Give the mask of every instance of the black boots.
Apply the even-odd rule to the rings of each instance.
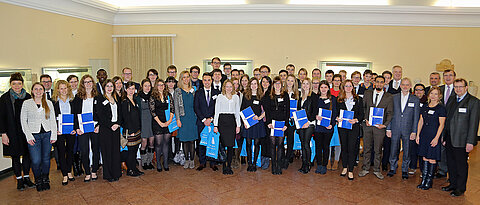
[[[303,160],[302,162],[302,166],[298,171],[304,174],[307,174],[310,170],[310,162],[306,161]]]
[[[226,163],[227,165],[226,161],[224,164],[223,162],[223,174],[226,175],[233,175],[234,172],[233,171],[231,167],[232,166],[227,166]]]
[[[36,178],[35,176],[35,181],[36,189],[38,192],[43,191],[43,181],[42,176],[37,176]]]
[[[45,190],[49,190],[50,188],[50,184],[48,183],[50,183],[49,179],[49,175],[48,174],[44,174],[42,178],[43,182],[42,185],[42,189]]]
[[[272,166],[272,174],[275,175],[280,175],[282,174],[282,170],[280,166],[279,161],[280,161],[282,160],[274,159],[276,160],[272,159],[271,168]]]
[[[421,184],[416,187],[419,188],[423,190],[427,190],[431,188],[433,185],[434,169],[435,171],[436,165],[437,164],[432,164],[427,161],[424,161],[423,163],[422,176],[422,180]]]
[[[35,184],[31,181],[29,177],[24,177],[23,180],[24,187],[25,186],[29,188],[31,188],[35,187]]]
[[[84,172],[82,168],[82,165],[80,155],[79,153],[75,153],[74,155],[73,164],[73,171],[74,176],[79,177],[77,176],[81,176]]]
[[[424,187],[425,187],[428,169],[428,167],[430,163],[427,161],[423,161],[421,168],[422,166],[422,173],[421,177],[422,179],[421,183],[416,187],[421,189]]]
[[[22,178],[18,179],[17,180],[17,190],[23,191],[25,189],[24,182]]]

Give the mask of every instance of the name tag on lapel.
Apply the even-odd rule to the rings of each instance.
[[[253,104],[258,105],[259,103],[259,101],[255,100],[254,99]]]
[[[106,100],[102,102],[103,105],[107,105],[109,102],[110,101]]]
[[[283,98],[278,98],[278,102],[283,102],[284,101]]]
[[[327,100],[324,100],[325,105],[326,104],[330,103],[330,99],[325,99]]]
[[[216,100],[217,96],[218,95],[215,95],[211,97],[213,98],[211,99]]]
[[[423,104],[420,104],[420,107],[423,107]]]
[[[353,101],[349,103],[353,106],[355,105],[355,102]]]
[[[414,107],[414,103],[408,103],[408,107]]]
[[[95,101],[92,103],[97,104],[97,100],[93,100]]]
[[[436,112],[434,110],[430,110],[429,109],[428,114],[432,115]]]
[[[362,94],[358,95],[359,97],[363,98],[364,96],[365,95]]]
[[[467,108],[459,108],[459,112],[462,113],[466,113],[467,112]]]

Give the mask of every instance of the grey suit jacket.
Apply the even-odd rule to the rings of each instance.
[[[419,99],[415,95],[409,94],[409,96],[406,105],[402,113],[401,102],[401,93],[393,95],[393,115],[391,123],[388,125],[387,130],[391,130],[393,135],[398,135],[402,134],[404,136],[408,136],[412,133],[416,133],[417,131],[418,124],[420,112],[420,104]]]
[[[466,147],[467,142],[469,144],[476,145],[477,141],[476,139],[478,130],[479,120],[479,100],[475,97],[467,93],[463,100],[459,102],[456,101],[457,97],[455,93],[452,93],[456,96],[453,98],[449,97],[449,101],[447,104],[447,117],[445,125],[446,127],[445,131],[449,134],[446,136],[450,136],[453,147]]]
[[[34,140],[33,133],[41,133],[41,128],[42,126],[46,132],[51,131],[51,140],[57,140],[57,126],[54,108],[53,103],[49,100],[46,101],[50,111],[49,115],[49,119],[45,119],[45,111],[42,107],[38,108],[33,98],[30,99],[25,100],[22,106],[20,119],[22,127],[22,129],[25,134],[27,141]]]
[[[369,120],[370,108],[373,107],[384,108],[384,114],[383,125],[388,126],[390,123],[392,119],[393,115],[393,103],[392,96],[390,93],[384,92],[383,96],[377,106],[376,107],[373,103],[373,96],[374,90],[367,90],[364,95],[363,102],[364,109],[365,119]]]

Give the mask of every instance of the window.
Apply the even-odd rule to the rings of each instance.
[[[253,70],[253,61],[251,60],[222,60],[220,68],[222,71],[223,73],[223,65],[228,62],[229,63],[232,65],[232,69],[242,70],[247,74],[250,76],[252,76]],[[211,59],[207,59],[209,60],[203,60],[203,64],[204,72],[211,72],[213,69],[211,65]]]
[[[32,76],[31,69],[0,69],[0,95],[2,95],[10,89],[10,84],[9,79],[10,81],[10,75],[16,72],[18,72],[22,74],[24,81],[24,88],[29,92],[32,85]]]
[[[92,67],[90,66],[70,66],[68,67],[44,67],[42,68],[42,72],[43,74],[47,74],[51,76],[53,81],[58,80],[56,79],[66,80],[69,75],[75,75],[80,79],[83,75],[88,74],[92,75]]]
[[[319,61],[318,65],[321,69],[322,75],[322,79],[325,79],[325,72],[328,70],[333,70],[335,74],[338,74],[340,70],[344,70],[347,71],[347,76],[346,74],[347,79],[350,79],[351,74],[355,71],[359,71],[363,76],[363,74],[365,70],[369,69],[371,70],[372,63],[370,62],[360,62],[340,61]]]

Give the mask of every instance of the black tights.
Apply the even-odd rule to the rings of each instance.
[[[230,168],[231,168],[232,159],[234,154],[234,151],[233,146],[227,146],[226,149],[227,158],[224,164],[224,166],[226,166]]]
[[[332,138],[333,132],[332,133],[322,132],[314,132],[315,148],[317,165],[323,166],[327,166],[329,158],[330,150],[330,142]]]
[[[20,158],[20,156],[12,156],[12,164],[15,176],[17,177],[21,177],[22,175],[22,169],[23,171],[23,175],[29,175],[31,165],[31,161],[29,155],[30,154],[25,154],[24,156],[23,154],[23,159],[21,163]]]
[[[160,160],[162,153],[164,158],[163,160],[163,164],[164,168],[168,168],[168,144],[170,137],[171,139],[171,134],[157,134],[159,135],[155,135],[155,146],[156,158],[156,162],[157,168],[161,168],[161,162]]]
[[[187,142],[183,142],[183,148],[185,155],[185,159],[188,160],[194,160],[195,152],[195,141],[185,141]]]
[[[278,165],[278,162],[281,160],[284,143],[284,137],[280,137],[270,136],[271,146],[272,167]]]
[[[246,138],[246,142],[247,160],[249,165],[251,164],[255,164],[257,160],[258,154],[259,156],[260,146],[260,139],[256,138],[254,139],[250,138]],[[253,163],[252,160],[252,140],[253,142],[255,147],[254,150],[254,154]]]

